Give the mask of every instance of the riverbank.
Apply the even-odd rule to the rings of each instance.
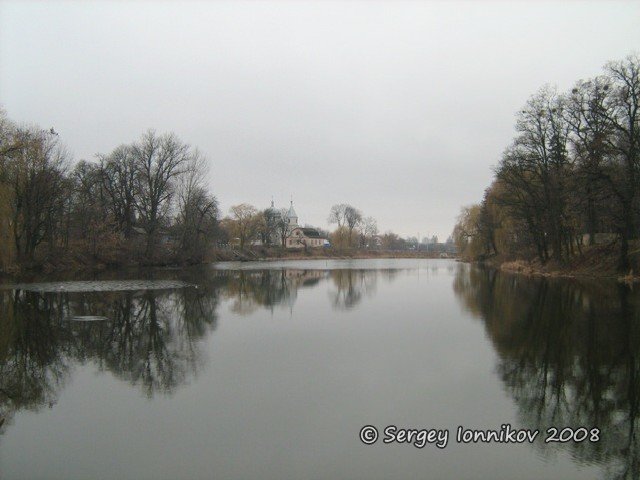
[[[90,256],[74,255],[63,255],[56,257],[50,257],[44,262],[38,264],[15,266],[7,271],[0,271],[0,279],[10,279],[59,278],[72,279],[106,275],[125,272],[131,273],[162,269],[197,268],[220,262],[235,261],[247,262],[252,261],[266,261],[325,259],[363,259],[386,258],[442,258],[440,253],[422,251],[376,250],[320,248],[304,250],[290,249],[283,250],[277,247],[255,247],[250,249],[240,250],[227,248],[221,249],[212,249],[201,262],[180,262],[169,260],[170,257],[148,261],[138,259],[133,255],[112,256],[117,260],[107,261]]]
[[[230,249],[218,250],[213,253],[213,261],[265,261],[288,260],[329,259],[360,259],[383,258],[442,258],[440,253],[423,251],[409,250],[373,250],[351,249],[318,248],[305,250],[301,249],[283,249],[276,247],[259,247],[241,251]],[[453,258],[448,256],[444,258]]]
[[[624,273],[617,270],[619,250],[617,244],[612,244],[589,247],[584,247],[582,254],[577,255],[562,263],[553,261],[542,263],[538,258],[528,259],[517,258],[501,255],[491,257],[475,262],[503,271],[533,276],[576,278],[580,277],[589,278],[602,278],[615,279],[622,282],[629,283],[640,282],[640,245],[634,244],[630,252],[631,267],[629,271]]]

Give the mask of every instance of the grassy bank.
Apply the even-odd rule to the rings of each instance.
[[[537,258],[524,259],[514,256],[498,255],[483,259],[477,262],[502,270],[534,276],[567,277],[612,278],[631,283],[640,281],[640,242],[635,242],[630,250],[630,258],[632,266],[628,272],[622,272],[618,271],[619,246],[615,243],[588,247],[584,247],[582,253],[562,262],[550,261],[542,264]]]

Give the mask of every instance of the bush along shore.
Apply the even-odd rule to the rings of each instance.
[[[626,273],[621,273],[618,268],[619,254],[619,245],[613,244],[585,247],[580,255],[575,255],[563,262],[548,261],[542,263],[536,256],[525,259],[514,256],[496,255],[473,259],[465,258],[465,261],[476,263],[509,272],[533,276],[560,277],[576,278],[581,277],[592,278],[615,279],[621,282],[629,284],[640,282],[640,242],[633,241],[629,254],[632,267]]]

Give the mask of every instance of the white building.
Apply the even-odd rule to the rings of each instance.
[[[292,201],[284,219],[287,225],[287,235],[285,241],[285,248],[315,248],[322,247],[329,244],[328,240],[317,229],[309,227],[303,227],[299,225],[298,216],[293,206],[293,201]],[[271,206],[267,211],[267,220],[274,225],[279,225],[282,218],[282,213],[275,208],[272,199]],[[277,231],[276,227],[272,237],[272,244],[281,245],[281,238]]]

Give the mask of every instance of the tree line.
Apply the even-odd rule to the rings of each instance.
[[[616,245],[618,269],[624,271],[632,267],[631,246],[637,244],[640,220],[640,57],[636,54],[622,60],[606,63],[603,74],[586,80],[580,80],[568,92],[558,92],[556,88],[545,86],[532,96],[517,115],[515,138],[505,150],[495,170],[495,177],[479,204],[463,208],[453,233],[459,252],[471,259],[501,254],[537,258],[543,263],[550,261],[565,262],[604,240]]]
[[[371,249],[400,250],[409,248],[419,243],[416,239],[404,239],[389,230],[380,235],[376,219],[370,216],[365,216],[360,209],[346,203],[332,205],[327,221],[331,225],[335,225],[335,229],[331,232],[307,224],[304,228],[315,228],[322,237],[330,241],[332,247],[338,249]],[[226,240],[235,240],[235,244],[242,250],[254,244],[262,246],[283,247],[291,231],[291,227],[287,217],[288,209],[280,209],[274,210],[269,208],[261,210],[250,204],[242,203],[231,207],[227,216],[221,220],[221,228],[226,234]]]
[[[216,235],[218,227],[218,202],[205,185],[206,160],[197,150],[184,143],[174,134],[158,134],[151,130],[143,134],[137,141],[119,146],[107,154],[98,155],[98,162],[81,161],[72,166],[69,154],[60,143],[57,132],[33,127],[19,127],[9,120],[4,112],[0,112],[0,270],[9,270],[16,265],[31,266],[60,262],[61,258],[84,264],[97,260],[105,264],[138,263],[153,263],[172,261],[198,262],[204,258],[209,243]]]

